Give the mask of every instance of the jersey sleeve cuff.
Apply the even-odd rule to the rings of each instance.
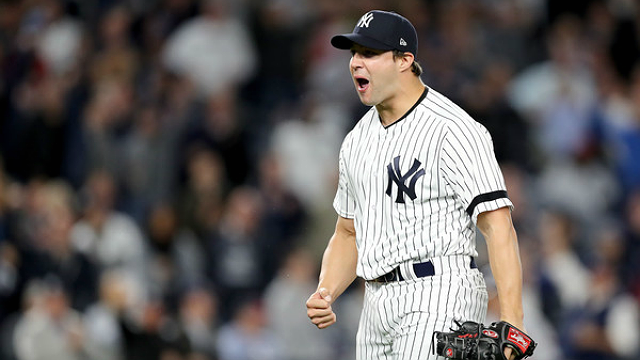
[[[336,199],[335,201],[334,199],[333,205],[334,209],[339,216],[345,218],[349,219],[353,219],[356,215],[352,212],[350,212],[346,211],[340,207],[340,201]]]
[[[504,207],[508,207],[512,211],[514,207],[513,203],[511,201],[508,197],[506,191],[502,190],[503,191],[497,191],[480,195],[474,198],[472,202],[466,210],[467,213],[471,216],[474,223],[477,223],[477,218],[480,213],[489,211],[493,211]]]

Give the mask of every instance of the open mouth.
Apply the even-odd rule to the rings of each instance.
[[[355,80],[356,80],[357,88],[359,91],[363,91],[367,89],[369,85],[370,81],[368,79],[361,77],[356,77]]]

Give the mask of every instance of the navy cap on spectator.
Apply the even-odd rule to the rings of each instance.
[[[418,40],[416,30],[409,20],[397,13],[377,10],[373,10],[362,16],[356,25],[352,33],[337,35],[331,39],[331,44],[338,49],[350,49],[354,43],[370,48],[378,50],[399,50],[403,52],[409,52],[416,56],[418,48]]]

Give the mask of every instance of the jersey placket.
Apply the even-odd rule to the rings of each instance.
[[[389,232],[389,225],[390,204],[393,204],[384,192],[388,184],[387,166],[391,160],[393,154],[391,153],[393,144],[393,137],[397,126],[393,125],[389,127],[380,126],[380,130],[378,136],[378,147],[376,157],[377,168],[375,169],[376,179],[375,183],[376,187],[375,190],[377,209],[377,215],[380,225],[379,234],[377,234],[378,240],[377,248],[375,251],[378,257],[384,258],[390,251],[388,240]]]

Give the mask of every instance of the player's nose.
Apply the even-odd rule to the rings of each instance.
[[[356,53],[352,56],[350,63],[350,66],[352,70],[354,70],[362,67],[363,65],[363,58],[360,54]]]

